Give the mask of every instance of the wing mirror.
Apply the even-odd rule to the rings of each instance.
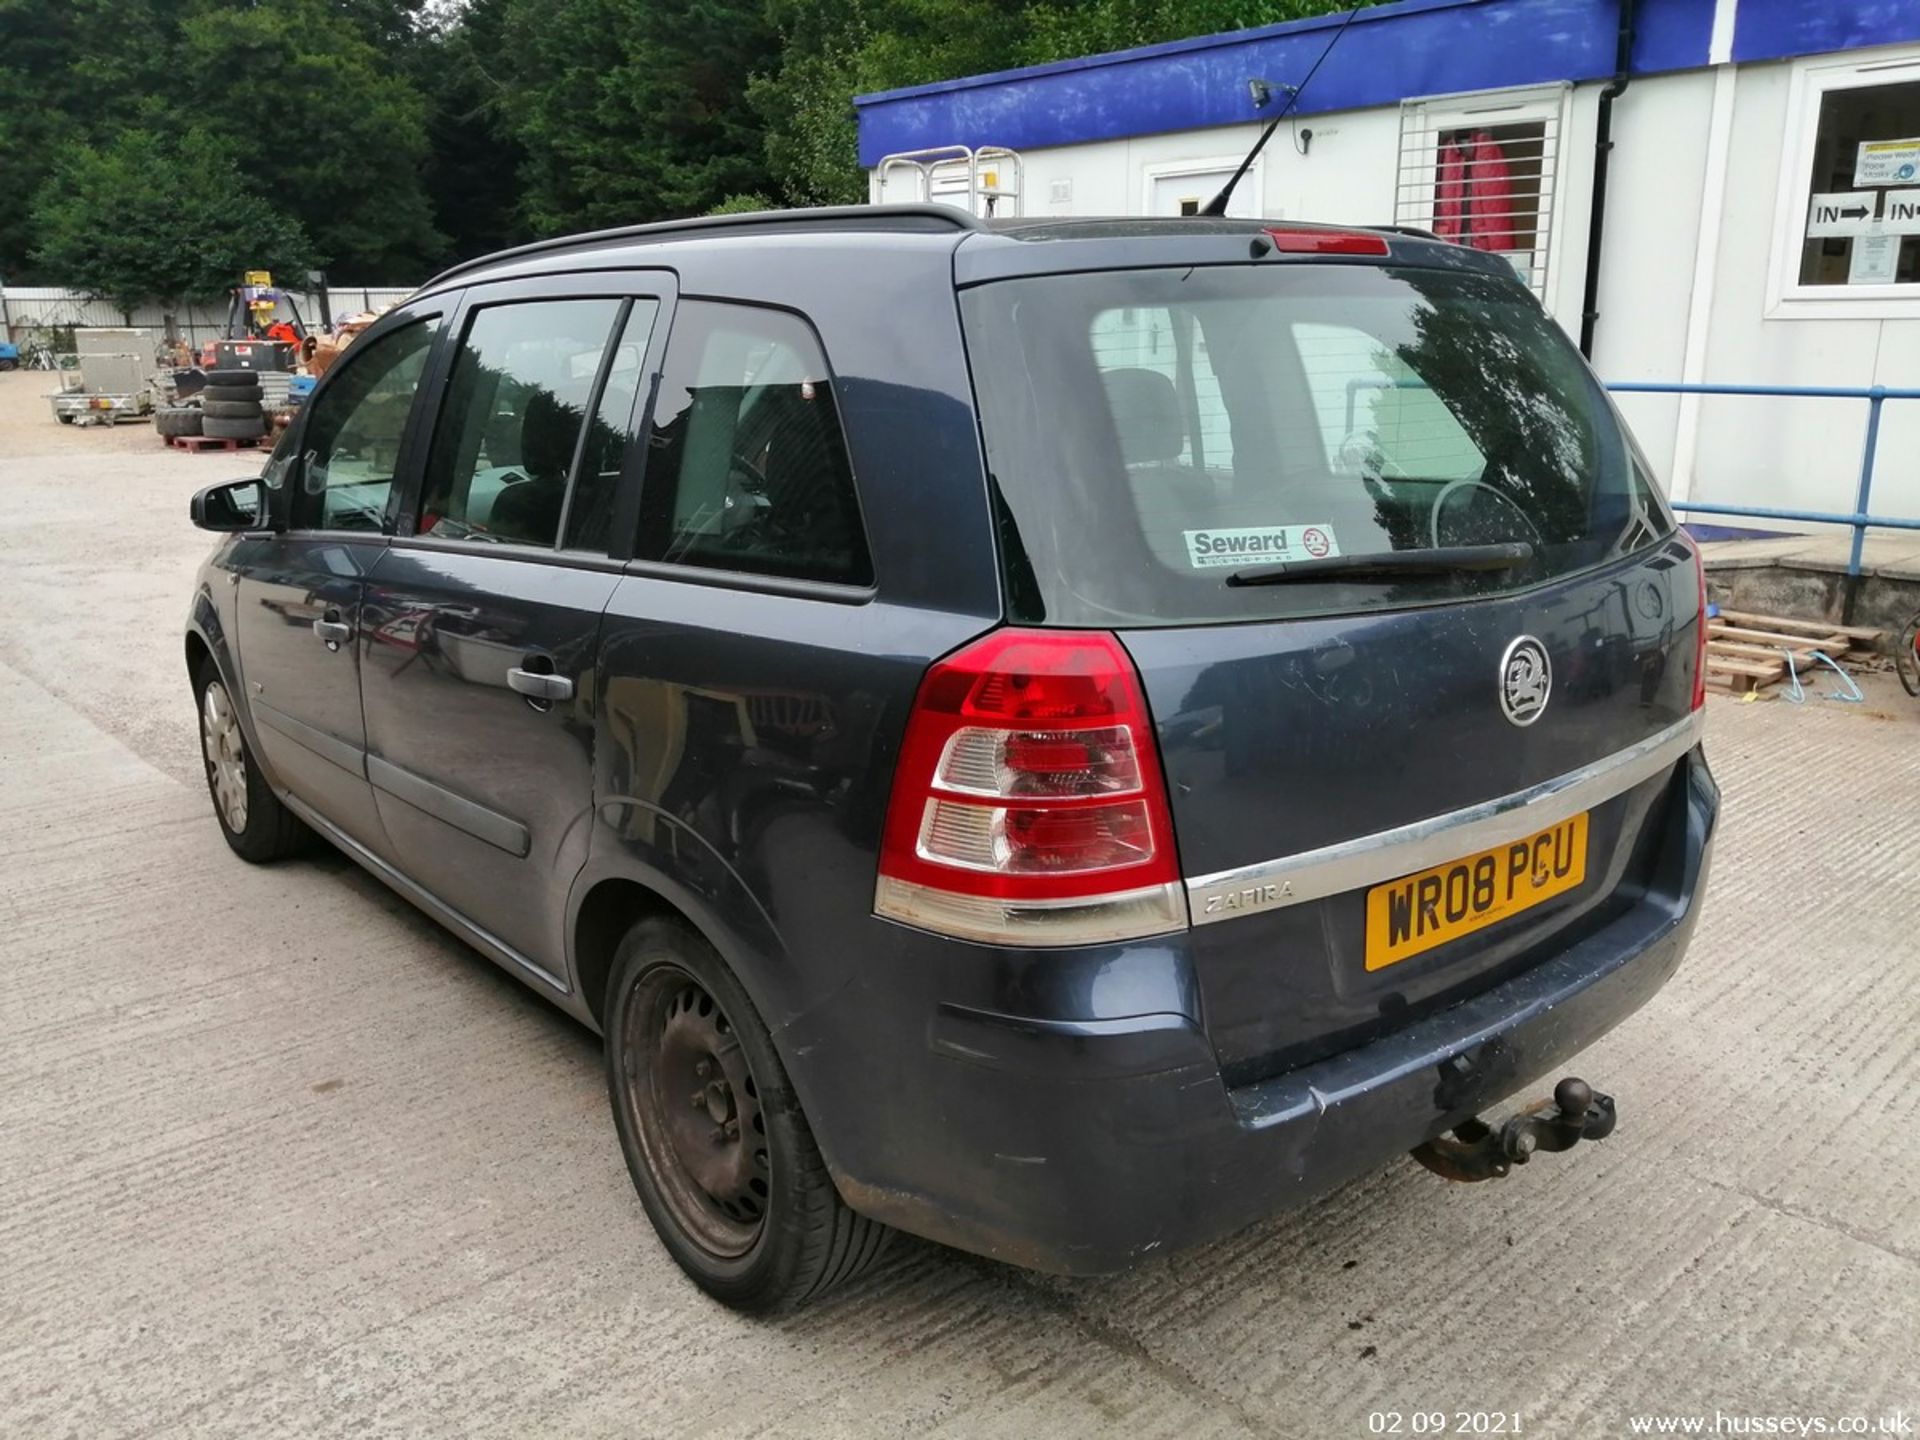
[[[190,517],[194,525],[204,530],[226,533],[268,528],[266,487],[259,478],[252,478],[205,487],[194,495],[190,503]]]

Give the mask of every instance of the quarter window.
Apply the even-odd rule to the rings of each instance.
[[[780,311],[694,300],[679,306],[667,351],[651,434],[637,555],[643,559],[828,582],[870,585],[872,576],[831,376],[816,338],[804,321]]]
[[[404,432],[435,332],[435,320],[422,318],[387,334],[358,342],[339,373],[321,390],[300,433],[299,485],[291,506],[290,523],[294,528],[380,531],[383,523]],[[266,473],[269,486],[276,486],[289,467],[277,452]]]
[[[472,316],[454,362],[428,460],[416,533],[436,538],[504,542],[552,548],[558,539],[567,492],[594,386],[624,302],[611,297],[502,304],[479,309]]]

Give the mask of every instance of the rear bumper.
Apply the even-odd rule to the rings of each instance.
[[[884,1089],[882,1107],[844,1092],[825,1108],[822,1137],[843,1192],[856,1209],[938,1241],[1036,1269],[1069,1274],[1110,1273],[1156,1251],[1206,1241],[1312,1199],[1377,1167],[1547,1075],[1645,1004],[1675,972],[1691,936],[1709,867],[1719,793],[1697,748],[1680,765],[1653,879],[1631,909],[1553,957],[1499,984],[1363,1045],[1253,1085],[1229,1089],[1191,1004],[1100,1020],[1046,1019],[934,998],[911,1046],[870,1045]],[[1154,993],[1119,955],[1105,973],[1107,982],[1140,997]],[[1631,1103],[1632,1086],[1615,1075],[1590,1077]],[[1080,998],[1097,1000],[1103,974],[1095,973]]]

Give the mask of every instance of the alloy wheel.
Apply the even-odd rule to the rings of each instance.
[[[228,829],[236,835],[244,832],[247,824],[247,774],[244,742],[231,699],[220,681],[208,683],[204,693],[201,717],[203,747],[216,808]]]

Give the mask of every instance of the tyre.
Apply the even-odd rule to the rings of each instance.
[[[1903,688],[1909,696],[1920,697],[1920,614],[1916,614],[1902,628],[1896,638],[1894,654],[1895,666]]]
[[[206,371],[206,380],[209,385],[259,387],[261,372],[255,370],[242,368],[222,368]]]
[[[197,407],[187,406],[161,407],[154,412],[153,422],[156,435],[165,438],[197,435],[201,433],[202,414]]]
[[[214,812],[229,847],[249,863],[266,863],[298,853],[312,833],[272,792],[252,760],[229,692],[212,664],[203,664],[196,673],[196,697],[199,709],[201,745]]]
[[[225,439],[246,440],[259,439],[265,432],[265,422],[263,416],[257,411],[248,419],[223,418],[208,414],[202,421],[202,433],[209,437]]]
[[[258,385],[250,386],[224,385],[207,385],[202,388],[200,395],[201,401],[236,402],[259,404],[262,398],[262,389]]]
[[[206,418],[233,420],[258,419],[262,414],[261,404],[257,398],[250,401],[232,401],[212,399],[203,400],[201,408]]]
[[[604,1009],[609,1089],[616,1127],[636,1191],[664,1247],[691,1279],[716,1299],[741,1311],[761,1313],[797,1305],[868,1269],[883,1251],[890,1229],[849,1209],[839,1196],[766,1029],[743,989],[714,950],[682,923],[654,917],[634,925],[617,949]]]
[[[18,360],[13,358],[0,358],[0,372],[8,372],[16,370],[19,364]]]

